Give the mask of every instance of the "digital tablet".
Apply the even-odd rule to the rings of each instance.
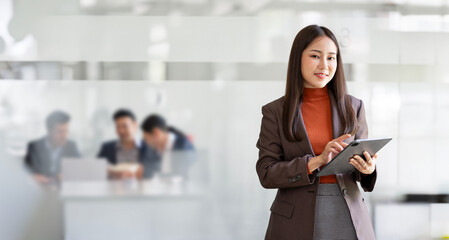
[[[354,166],[349,163],[350,158],[355,155],[360,155],[364,160],[363,151],[366,151],[372,156],[385,146],[389,142],[393,139],[391,138],[381,138],[377,139],[358,139],[353,141],[346,147],[326,165],[322,167],[317,176],[322,176],[333,175],[343,173],[348,173],[352,172],[356,170]]]

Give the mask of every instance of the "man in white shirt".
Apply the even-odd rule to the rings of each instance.
[[[109,141],[102,144],[100,151],[97,156],[100,158],[106,158],[111,165],[124,164],[137,164],[140,166],[137,173],[137,178],[147,177],[151,177],[151,172],[153,167],[151,163],[158,160],[155,151],[147,146],[143,140],[137,140],[137,135],[138,125],[134,113],[127,109],[119,109],[114,113],[113,118],[118,139]],[[135,177],[133,172],[125,170],[121,171],[109,171],[109,176],[114,179],[121,178]],[[143,177],[144,171],[149,174],[144,176]]]

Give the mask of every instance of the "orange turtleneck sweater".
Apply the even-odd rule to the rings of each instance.
[[[317,156],[323,152],[327,143],[333,139],[331,109],[329,96],[327,90],[327,85],[323,88],[304,88],[303,95],[303,101],[301,107],[301,111],[308,137],[312,146],[314,152]],[[320,176],[320,183],[337,183],[336,175]],[[311,173],[308,168],[309,175]]]

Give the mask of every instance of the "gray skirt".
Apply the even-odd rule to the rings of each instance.
[[[333,184],[319,184],[316,202],[314,232],[314,240],[327,240],[331,239],[352,240],[357,239],[357,237],[350,214],[349,210],[340,190],[340,186],[337,183]]]

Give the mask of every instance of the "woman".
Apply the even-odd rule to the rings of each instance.
[[[270,209],[271,213],[265,239],[281,240],[318,239],[375,239],[374,233],[367,208],[356,183],[358,180],[365,191],[373,191],[377,174],[375,167],[377,155],[371,156],[364,151],[365,160],[359,155],[347,160],[357,169],[352,173],[320,177],[316,176],[320,168],[326,164],[354,139],[367,138],[368,132],[363,101],[347,94],[347,90],[339,46],[335,36],[330,30],[322,26],[310,25],[301,30],[296,36],[292,46],[289,60],[285,95],[263,106],[262,111],[263,115],[260,134],[257,144],[259,155],[256,167],[260,182],[264,188],[278,188],[277,194]]]

